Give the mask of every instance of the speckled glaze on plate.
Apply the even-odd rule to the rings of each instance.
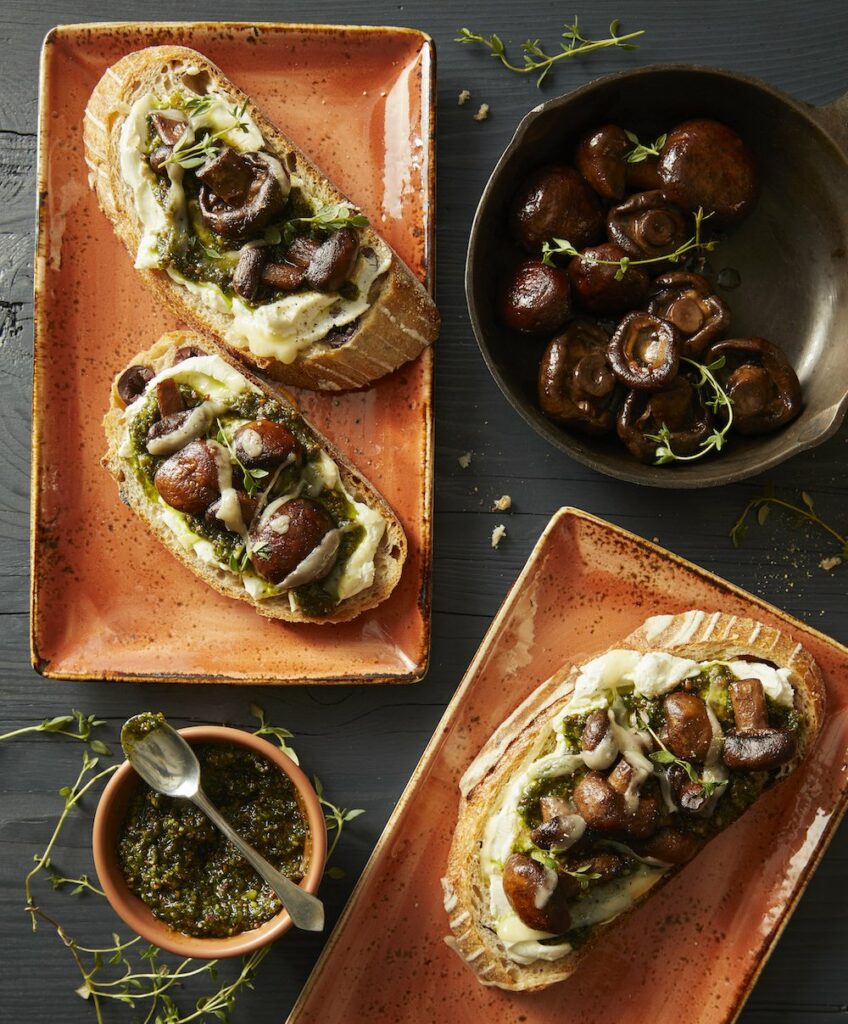
[[[289,1024],[449,1021],[453,1024],[623,1024],[726,1024],[734,1020],[804,888],[848,803],[848,649],[695,565],[608,523],[571,508],[556,512],[485,637],[384,832],[347,907],[289,1019]],[[674,613],[693,608],[746,615],[780,627],[804,644],[820,665],[827,685],[828,709],[820,740],[808,760],[786,782],[774,788],[692,862],[600,942],[569,980],[538,994],[515,994],[483,986],[442,940],[448,931],[440,884],[456,818],[459,777],[488,736],[537,684],[568,660],[578,662],[624,636],[651,614]]]
[[[404,523],[410,552],[400,584],[386,602],[350,623],[332,626],[292,625],[266,620],[245,604],[219,596],[175,561],[119,501],[114,483],[98,463],[106,445],[101,426],[112,377],[132,355],[178,324],[141,285],[128,257],[88,186],[81,139],[84,104],[103,71],[126,52],[163,42],[192,46],[211,58],[352,198],[419,277],[433,287],[434,51],[429,37],[415,30],[306,25],[178,24],[82,24],[52,30],[42,52],[39,158],[39,214],[36,289],[32,503],[32,658],[38,672],[56,678],[119,678],[189,682],[409,682],[425,675],[429,656],[432,477],[432,349],[367,390],[343,395],[298,393],[297,399],[310,420],[339,446],[386,497]]]

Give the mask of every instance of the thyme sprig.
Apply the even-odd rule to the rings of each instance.
[[[39,723],[22,727],[0,735],[0,742],[25,734],[37,732],[54,733],[87,743],[94,753],[108,755],[112,752],[107,745],[98,739],[91,740],[92,730],[106,724],[105,720],[98,719],[95,715],[87,715],[78,709],[72,709],[71,714],[57,716],[44,720]]]
[[[612,47],[624,50],[634,50],[638,47],[630,41],[644,34],[644,29],[624,35],[619,34],[620,22],[616,19],[609,24],[609,36],[595,41],[583,35],[579,26],[579,21],[576,16],[573,22],[564,26],[558,51],[551,54],[545,52],[539,39],[527,40],[520,45],[523,55],[523,65],[516,65],[509,60],[503,40],[496,34],[485,36],[465,28],[459,29],[454,41],[461,44],[480,45],[488,49],[492,57],[500,61],[505,68],[517,74],[537,74],[536,85],[540,86],[556,63],[597,50]]]
[[[695,251],[713,251],[718,244],[716,240],[702,241],[702,223],[711,217],[712,213],[706,215],[701,207],[694,215],[694,232],[690,238],[670,254],[666,255],[636,259],[624,255],[620,260],[605,260],[586,253],[582,253],[565,239],[554,238],[542,244],[542,262],[547,265],[554,265],[554,257],[563,256],[573,257],[578,256],[587,264],[617,267],[614,280],[621,281],[630,267],[666,262],[677,263],[685,256]]]
[[[351,207],[345,203],[333,203],[322,206],[311,216],[293,218],[280,225],[272,225],[264,231],[264,240],[270,244],[290,243],[298,232],[298,227],[310,227],[326,233],[336,232],[346,227],[361,229],[369,226],[369,219],[363,213],[353,213]]]
[[[232,124],[215,132],[207,132],[189,145],[190,134],[185,130],[173,147],[172,152],[163,163],[174,163],[188,170],[197,168],[216,155],[217,151],[215,144],[235,130],[245,134],[249,128],[248,122],[244,120],[247,104],[246,100],[241,107],[234,107],[229,111],[234,120]],[[193,113],[201,113],[208,109],[208,105],[199,110],[195,109]]]
[[[631,163],[636,163],[643,162],[650,156],[658,156],[667,139],[667,134],[660,135],[654,142],[647,145],[642,144],[635,133],[625,130],[626,137],[634,144],[634,148],[627,153],[625,157],[626,162]]]
[[[602,878],[601,874],[590,870],[591,864],[586,864],[573,870],[567,869],[560,869],[566,874],[574,878],[579,884],[581,889],[585,890],[589,888],[590,881]]]
[[[755,512],[758,526],[764,526],[771,507],[781,508],[817,526],[831,536],[839,546],[839,558],[848,562],[848,537],[842,534],[820,517],[815,510],[813,499],[806,491],[802,491],[800,505],[775,496],[769,488],[765,494],[755,497],[748,502],[729,532],[734,547],[738,547],[744,540],[747,535],[749,517]]]
[[[331,858],[338,844],[345,823],[350,822],[364,813],[364,809],[347,809],[341,808],[327,800],[324,794],[323,785],[318,777],[314,775],[313,784],[320,803],[324,809],[327,832],[334,832],[327,854],[327,861]],[[327,876],[334,878],[344,878],[344,871],[335,865],[327,870]]]
[[[300,763],[297,753],[286,741],[295,737],[292,732],[282,727],[275,726],[268,722],[264,709],[256,704],[251,704],[250,709],[251,716],[258,719],[260,724],[258,729],[254,730],[254,735],[265,736],[273,736],[277,741],[282,751],[296,764]]]
[[[657,442],[655,465],[663,465],[674,461],[689,462],[702,458],[710,452],[722,450],[733,422],[733,410],[731,400],[715,376],[714,371],[722,368],[726,362],[723,356],[709,365],[702,364],[683,356],[681,361],[689,364],[699,372],[699,378],[694,385],[700,390],[708,386],[713,390],[713,397],[704,401],[705,406],[717,414],[722,408],[727,410],[724,424],[701,442],[698,450],[690,455],[678,455],[671,447],[672,439],[670,430],[665,423],[661,424],[658,434],[645,434],[648,439]]]
[[[690,780],[702,788],[708,798],[720,787],[724,785],[723,781],[706,779],[698,773],[694,766],[688,761],[678,757],[665,745],[646,719],[639,714],[640,725],[648,731],[660,749],[651,753],[648,757],[656,763],[665,765],[676,764],[683,769]]]

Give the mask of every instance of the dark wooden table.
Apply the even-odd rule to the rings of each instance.
[[[438,299],[444,323],[437,358],[437,432],[434,624],[431,672],[423,682],[410,688],[256,689],[65,683],[43,680],[30,669],[28,649],[28,494],[35,133],[39,44],[55,23],[135,18],[143,7],[128,0],[36,3],[6,0],[0,12],[0,432],[0,668],[2,672],[2,731],[80,706],[109,719],[112,742],[123,719],[145,708],[162,708],[174,721],[247,723],[252,699],[296,733],[301,759],[339,803],[367,809],[344,836],[336,860],[347,876],[322,888],[334,921],[486,627],[551,513],[564,503],[579,506],[652,539],[755,592],[842,641],[848,640],[845,566],[828,572],[818,564],[832,550],[825,535],[775,516],[739,550],[733,549],[726,533],[746,501],[762,490],[765,480],[703,493],[654,491],[607,480],[548,447],[508,406],[486,371],[469,327],[462,284],[467,232],[481,188],[521,115],[541,98],[531,79],[510,75],[482,53],[452,42],[457,27],[499,33],[511,44],[536,35],[553,44],[562,21],[578,12],[588,34],[603,34],[614,15],[647,32],[637,53],[603,52],[558,68],[544,94],[562,92],[609,71],[658,62],[694,62],[748,71],[813,104],[829,101],[848,87],[848,5],[842,2],[609,0],[563,6],[535,0],[453,4],[415,0],[308,4],[287,0],[178,6],[158,0],[143,5],[144,17],[383,23],[421,27],[434,35],[438,50]],[[79,763],[79,744],[38,735],[0,747],[0,958],[0,1020],[11,1021],[91,1021],[90,1009],[72,993],[79,981],[70,958],[48,928],[33,936],[23,910],[22,877],[46,841],[61,803],[56,790],[71,780]],[[744,1023],[831,1024],[848,1020],[848,826],[839,831],[741,1017]],[[292,934],[274,949],[234,1019],[263,1024],[283,1021],[319,952],[322,939]],[[825,445],[778,468],[769,479],[789,496],[808,490],[822,513],[846,530],[845,430]],[[112,913],[93,898],[56,895],[53,904],[71,930],[106,938],[116,925]],[[65,874],[90,870],[89,807],[72,820],[56,858]],[[489,512],[493,499],[511,493],[515,508],[507,515]],[[491,529],[503,520],[509,533],[496,552],[490,548]],[[481,102],[490,104],[489,120],[477,123],[471,116]],[[471,450],[471,467],[462,470],[456,457]],[[473,93],[469,105],[456,104],[463,88]],[[131,1019],[110,1009],[110,1019]]]

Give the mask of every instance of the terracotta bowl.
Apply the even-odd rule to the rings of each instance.
[[[119,865],[116,850],[117,837],[129,804],[141,780],[129,763],[125,762],[111,778],[100,799],[93,824],[93,851],[96,870],[101,885],[115,912],[135,932],[158,947],[184,957],[215,959],[239,956],[250,952],[278,938],[293,926],[290,917],[284,910],[259,927],[225,938],[198,938],[176,931],[155,917],[146,905],[129,888]],[[178,730],[192,745],[203,743],[232,743],[252,751],[277,765],[294,783],[309,827],[306,843],[309,868],[300,886],[310,892],[316,892],[323,874],[327,848],[324,816],[317,796],[305,773],[279,749],[263,739],[241,730],[216,726],[199,726]]]
[[[473,329],[488,367],[509,402],[540,435],[581,463],[619,479],[660,487],[696,488],[724,484],[750,477],[826,440],[839,428],[848,407],[848,363],[844,343],[848,335],[848,207],[843,200],[848,191],[848,96],[820,108],[806,105],[757,80],[710,68],[672,65],[650,67],[609,76],[533,108],[522,121],[485,187],[471,231],[466,268],[466,291]],[[805,394],[802,415],[783,429],[756,439],[735,437],[718,457],[663,467],[642,464],[633,459],[616,437],[592,438],[558,425],[542,415],[536,395],[538,363],[546,342],[509,331],[497,317],[498,283],[520,256],[506,229],[506,209],[519,183],[531,169],[553,161],[572,162],[575,143],[590,127],[613,122],[637,132],[644,139],[653,139],[677,123],[692,117],[716,117],[734,128],[753,150],[763,184],[758,202],[748,218],[732,230],[709,257],[708,274],[714,282],[722,268],[734,268],[741,277],[740,287],[719,292],[732,310],[731,337],[761,335],[783,347],[797,371]]]

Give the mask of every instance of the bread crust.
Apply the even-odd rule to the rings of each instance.
[[[479,842],[490,814],[496,809],[503,787],[514,772],[534,759],[544,742],[547,724],[571,697],[580,666],[566,665],[530,694],[482,748],[461,779],[459,818],[442,884],[452,934],[444,940],[468,963],[480,983],[514,991],[537,990],[568,978],[599,939],[681,869],[674,867],[624,914],[594,928],[586,943],[557,961],[521,965],[510,960],[489,921],[487,886],[480,867]],[[825,687],[819,668],[808,652],[785,632],[747,618],[694,610],[679,614],[653,617],[607,650],[622,648],[640,652],[661,651],[699,661],[750,655],[793,671],[797,710],[803,721],[796,754],[780,775],[788,775],[807,756],[821,729],[825,708]]]
[[[238,358],[273,379],[292,386],[334,391],[363,387],[414,358],[437,338],[440,317],[429,294],[393,250],[389,269],[375,288],[378,292],[348,341],[335,349],[320,341],[304,349],[289,365],[273,358],[262,358],[227,342],[225,335],[232,319],[224,313],[211,309],[158,269],[138,269],[144,282],[181,321],[209,335]],[[90,181],[101,207],[134,260],[142,232],[131,190],[120,174],[119,143],[122,127],[132,103],[146,92],[156,92],[165,71],[179,76],[195,69],[222,92],[247,105],[247,111],[264,137],[267,150],[287,164],[287,154],[295,154],[298,172],[312,194],[323,203],[352,203],[336,189],[301,149],[278,129],[218,67],[193,49],[177,46],[153,46],[128,54],[105,71],[86,107],[83,136]],[[362,245],[386,244],[370,227],[361,230]]]
[[[124,404],[117,391],[118,373],[113,381],[109,411],[105,415],[103,423],[108,445],[102,463],[117,482],[121,500],[131,508],[165,547],[197,576],[222,595],[250,603],[260,615],[285,621],[327,624],[348,621],[385,600],[399,581],[407,552],[407,541],[399,520],[384,498],[329,440],[304,419],[304,425],[319,445],[336,463],[344,486],[355,499],[378,511],[386,522],[386,529],[375,556],[375,578],[371,586],[343,601],[331,615],[320,617],[310,616],[299,610],[292,610],[287,595],[259,600],[248,594],[234,574],[202,561],[191,552],[185,550],[163,520],[157,504],[150,501],[143,487],[119,453],[124,429]],[[180,347],[192,346],[206,353],[220,356],[267,395],[284,404],[296,408],[290,395],[258,379],[239,362],[215,347],[207,338],[190,331],[167,332],[149,349],[134,356],[126,365],[146,365],[158,372],[174,362],[174,355]]]

